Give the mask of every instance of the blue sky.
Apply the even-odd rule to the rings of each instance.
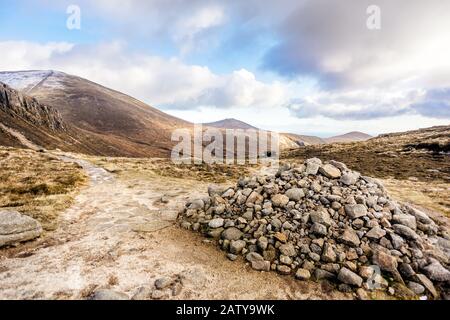
[[[160,0],[141,1],[137,0],[58,1],[46,0],[0,0],[0,70],[54,69],[81,76],[131,95],[167,112],[194,122],[206,122],[233,117],[266,129],[325,136],[357,130],[373,134],[411,129],[448,123],[450,118],[450,22],[448,18],[450,2],[410,0],[387,1],[346,0],[344,5],[331,0],[268,1]],[[81,11],[81,30],[70,30],[65,26],[69,16],[66,12],[68,5],[77,5]],[[367,8],[374,3],[380,10],[380,29],[372,30],[367,27]]]

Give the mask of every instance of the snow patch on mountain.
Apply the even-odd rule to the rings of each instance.
[[[38,85],[54,89],[55,88],[64,88],[60,80],[61,72],[52,71],[48,71],[31,71],[9,72],[0,72],[0,81],[19,91],[29,92]]]

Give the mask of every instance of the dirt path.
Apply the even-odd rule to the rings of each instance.
[[[24,146],[33,150],[37,150],[41,149],[41,148],[29,140],[21,133],[1,123],[0,124],[0,128],[4,130],[13,136]]]
[[[91,178],[90,185],[77,196],[75,204],[61,216],[58,229],[48,235],[44,243],[9,256],[0,256],[0,299],[85,299],[94,289],[107,288],[126,293],[130,298],[141,285],[152,288],[155,280],[163,276],[182,279],[182,290],[174,297],[169,289],[163,292],[163,298],[180,299],[308,299],[344,298],[341,294],[313,282],[299,282],[290,277],[279,276],[274,273],[262,273],[254,271],[242,261],[231,262],[225,258],[225,254],[196,234],[178,227],[174,223],[178,210],[189,197],[202,195],[207,186],[198,182],[171,178],[131,176],[120,179],[86,161],[63,156],[63,161],[75,161],[82,165]],[[164,194],[169,202],[164,204],[159,200]]]

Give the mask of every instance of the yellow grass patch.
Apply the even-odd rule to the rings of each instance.
[[[431,210],[443,213],[448,217],[450,217],[450,184],[441,182],[425,182],[406,180],[387,179],[382,181],[390,194],[396,199],[405,202],[409,202]]]
[[[253,167],[248,165],[244,166],[240,165],[224,165],[214,164],[210,165],[205,163],[196,165],[192,164],[184,164],[176,165],[170,159],[152,158],[128,158],[94,157],[84,156],[85,159],[103,168],[112,173],[124,176],[128,176],[131,174],[137,174],[142,177],[145,176],[152,176],[157,175],[163,177],[176,178],[194,180],[205,182],[218,183],[222,183],[237,179],[244,176],[249,175]]]
[[[54,156],[29,150],[0,147],[0,208],[8,208],[17,210],[34,218],[41,222],[45,230],[53,230],[56,226],[56,219],[59,213],[71,205],[74,198],[76,189],[85,183],[86,179],[82,169],[76,164],[63,162]]]

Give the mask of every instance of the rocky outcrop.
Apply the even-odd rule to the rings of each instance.
[[[23,215],[16,211],[0,211],[0,247],[11,245],[22,242],[34,239],[38,237],[42,234],[42,228],[39,222],[29,216]]]
[[[357,296],[364,296],[363,291],[385,290],[392,294],[414,297],[419,292],[424,292],[435,298],[443,291],[449,291],[449,236],[446,230],[438,225],[423,212],[392,200],[381,183],[375,179],[362,175],[347,168],[345,164],[334,161],[324,163],[315,157],[299,165],[284,165],[274,176],[256,176],[240,179],[235,186],[221,190],[211,187],[209,197],[189,202],[179,216],[181,226],[214,238],[230,259],[235,260],[240,255],[246,259],[255,270],[264,271],[272,270],[284,275],[294,275],[301,280],[310,279],[334,281],[341,291],[358,291]]]
[[[56,109],[39,103],[36,99],[26,96],[4,84],[0,82],[0,110],[12,117],[18,117],[28,122],[37,126],[43,126],[53,131],[64,130],[66,129],[60,113]]]

